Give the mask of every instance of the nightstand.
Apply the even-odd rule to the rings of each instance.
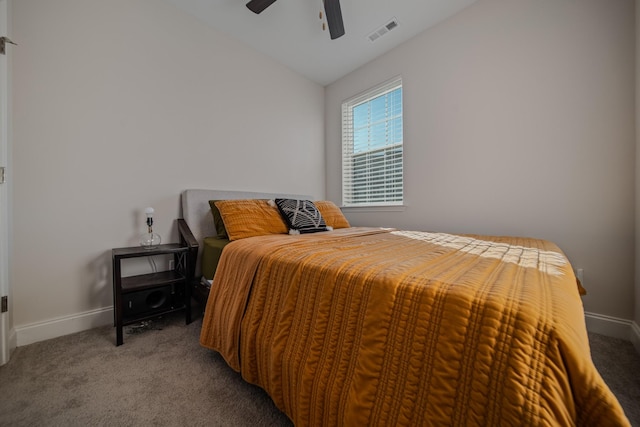
[[[190,283],[189,247],[178,244],[164,244],[152,249],[147,249],[140,246],[112,249],[114,310],[114,322],[116,329],[116,346],[123,344],[123,326],[161,315],[180,310],[185,310],[186,325],[191,323],[191,286],[186,285]],[[155,256],[157,255],[173,255],[174,268],[170,270],[126,277],[121,276],[121,261],[125,259]]]

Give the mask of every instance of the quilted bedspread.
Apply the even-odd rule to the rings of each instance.
[[[561,250],[551,242],[528,238],[469,236],[355,227],[328,232],[294,236],[276,235],[247,238],[230,243],[223,252],[208,301],[201,334],[201,344],[219,352],[233,369],[240,371],[244,379],[265,389],[279,408],[298,426],[535,425],[559,425],[624,426],[629,424],[619,404],[592,364],[581,301],[572,268]]]

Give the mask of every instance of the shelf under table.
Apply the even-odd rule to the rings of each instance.
[[[186,279],[184,275],[174,270],[167,271],[124,277],[121,280],[122,293],[127,293],[141,290],[149,288],[158,287],[171,284],[184,283],[186,284]]]

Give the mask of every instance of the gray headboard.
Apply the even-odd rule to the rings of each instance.
[[[181,196],[182,212],[182,216],[199,244],[197,261],[195,271],[195,277],[200,277],[201,273],[200,263],[202,251],[202,242],[205,237],[213,236],[217,235],[214,224],[209,203],[210,200],[258,199],[285,198],[291,198],[313,200],[312,196],[254,192],[199,189],[187,189],[182,192]]]

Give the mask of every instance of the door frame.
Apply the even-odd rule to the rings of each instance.
[[[11,102],[10,67],[12,44],[6,48],[6,55],[0,55],[0,167],[5,167],[4,182],[0,184],[0,296],[7,296],[9,300],[9,311],[0,314],[0,365],[7,364],[13,346],[15,348],[15,333],[12,320],[10,278],[10,253],[11,229],[10,225],[11,217],[10,201],[11,185],[10,173],[11,169],[10,143],[11,139]],[[11,0],[0,0],[0,36],[10,36],[10,14]]]

